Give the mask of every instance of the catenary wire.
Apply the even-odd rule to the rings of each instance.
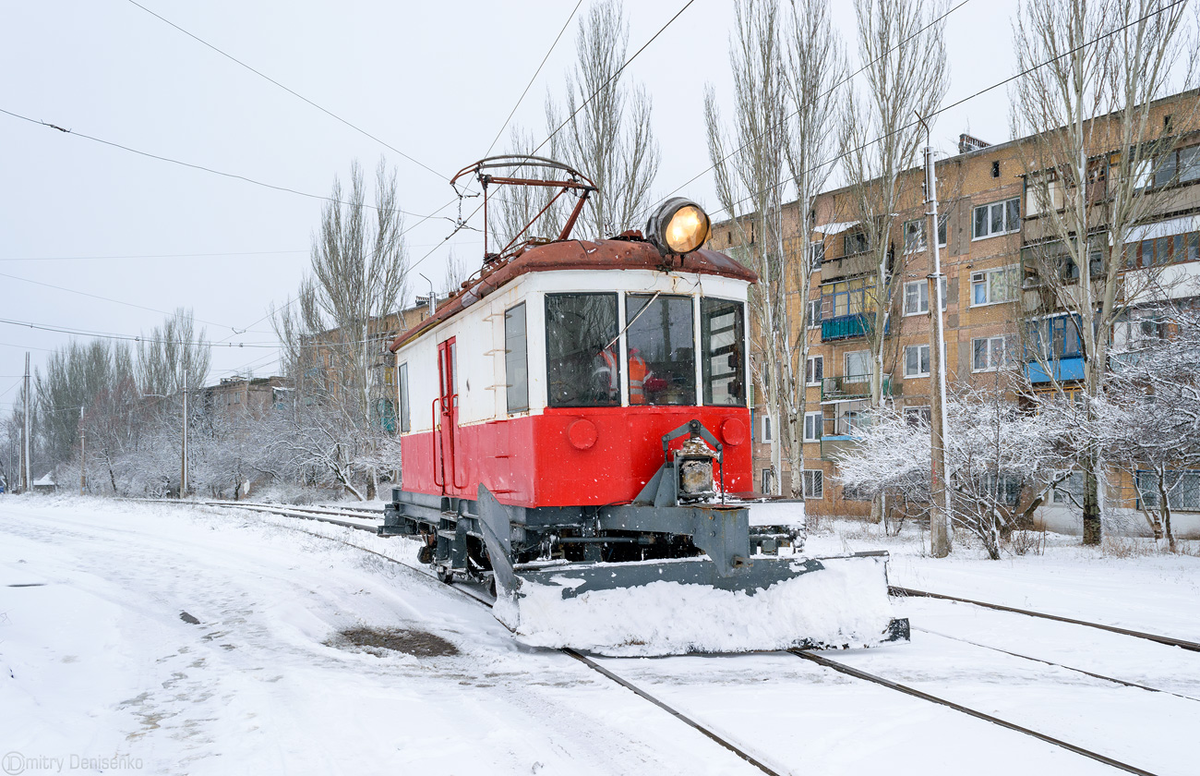
[[[688,0],[683,6],[603,83],[585,100],[577,107],[575,111],[534,148],[530,155],[534,155],[554,137],[585,107],[593,100],[614,80],[652,43],[693,4],[696,0]],[[416,262],[409,267],[410,272],[431,256],[443,244],[448,241],[472,219],[477,215],[482,208],[481,203],[440,243],[425,254]]]
[[[0,107],[0,113],[70,135],[122,150],[140,156],[231,179],[239,180],[268,189],[289,193],[308,198],[337,204],[348,205],[352,203],[287,187],[269,183],[235,173],[230,173],[205,166],[152,153],[63,127],[56,124],[32,118]],[[424,220],[431,217],[395,208],[396,212]],[[364,204],[363,207],[379,211],[379,207]]]
[[[972,0],[962,0],[905,38],[883,52],[877,57],[852,73],[845,76],[824,93],[814,99],[818,100],[827,99],[850,81],[890,54],[896,49],[930,29],[970,2]],[[743,143],[697,174],[665,195],[662,199],[666,199],[713,170],[773,127],[769,126]],[[799,109],[785,117],[782,121],[787,121],[799,114]],[[845,154],[837,156],[825,164],[831,163],[841,158]],[[641,215],[648,214],[650,207],[642,210]],[[821,165],[816,165],[809,172],[819,169]],[[745,199],[733,204],[741,204]],[[884,139],[879,137],[875,142]]]
[[[158,309],[69,288],[45,282],[17,276],[5,273],[0,273],[0,277],[53,289],[86,297],[150,312],[171,316],[173,313]],[[246,334],[248,330],[238,330],[233,327],[193,317],[197,322],[223,329],[228,328],[233,330],[235,335]],[[252,332],[258,334],[265,334],[269,332]]]
[[[424,163],[306,97],[246,63],[155,12],[134,0],[127,0],[133,5],[208,48],[292,95],[336,120],[440,178],[445,179],[445,176]]]

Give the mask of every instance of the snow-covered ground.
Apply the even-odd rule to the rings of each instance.
[[[415,563],[413,544],[331,526],[215,509],[74,499],[0,496],[0,753],[17,753],[26,773],[59,772],[238,773],[736,774],[760,772],[669,715],[561,653],[524,648],[483,608],[423,575],[308,531]],[[1200,698],[1200,655],[1098,631],[937,601],[908,598],[895,607],[915,625],[912,644],[832,653],[835,658],[1098,750],[1157,773],[1193,773],[1200,702],[1110,683],[971,645],[986,644]],[[602,660],[605,665],[730,737],[783,773],[1093,773],[1111,769],[1063,749],[834,672],[784,653],[740,656]],[[811,536],[810,553],[892,548],[892,583],[1028,607],[1194,639],[1200,638],[1200,557],[1115,557],[1063,545],[1044,554],[990,562],[968,548],[941,562],[922,556],[918,536],[893,539],[855,523]],[[354,628],[409,634],[421,656],[349,646],[337,634]]]

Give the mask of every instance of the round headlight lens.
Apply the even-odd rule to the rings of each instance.
[[[651,218],[648,233],[651,240],[658,244],[660,250],[664,249],[675,254],[683,254],[693,251],[702,246],[708,237],[710,229],[710,220],[706,213],[695,203],[682,198],[673,198],[662,204]]]
[[[664,237],[667,244],[672,251],[680,254],[689,252],[701,246],[707,237],[709,224],[707,215],[695,205],[687,205],[676,212],[667,224]]]

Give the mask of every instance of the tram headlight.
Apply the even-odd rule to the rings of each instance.
[[[695,203],[684,198],[677,197],[668,200],[662,204],[651,218],[647,229],[648,238],[661,249],[676,254],[684,254],[699,248],[707,240],[710,229],[710,220],[706,213]]]

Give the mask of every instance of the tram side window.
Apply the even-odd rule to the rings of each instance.
[[[546,316],[548,404],[552,407],[620,406],[621,369],[618,345],[618,306],[616,293],[577,293],[573,294],[547,294],[546,299]]]
[[[705,405],[730,406],[744,406],[746,402],[744,372],[744,311],[742,303],[715,299],[701,298],[701,336],[704,401]]]
[[[525,303],[522,303],[505,311],[505,365],[507,401],[507,412],[512,413],[529,410],[528,395],[528,383],[526,313]]]
[[[641,295],[631,294],[626,297],[627,341],[630,405],[696,405],[693,301],[691,297]]]
[[[407,433],[411,430],[410,421],[410,403],[407,362],[399,365],[398,370],[399,403],[400,407],[400,433]]]

